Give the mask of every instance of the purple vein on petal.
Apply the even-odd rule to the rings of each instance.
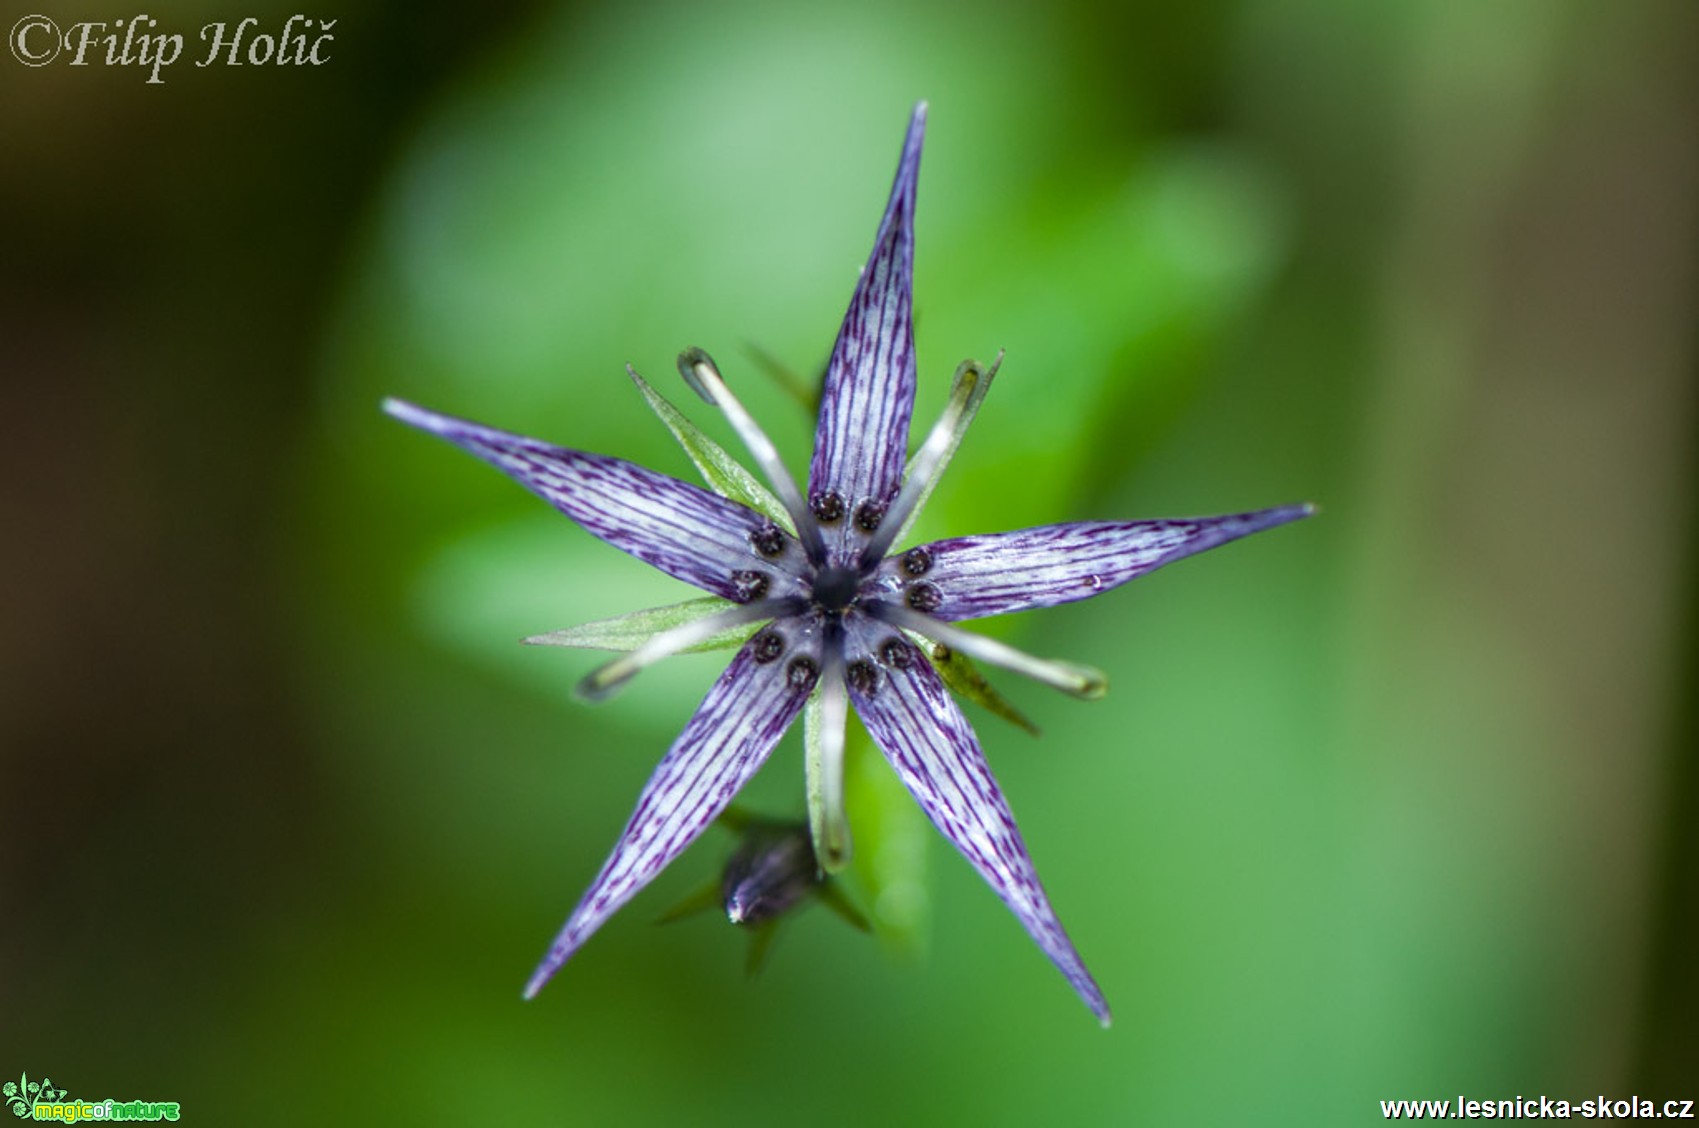
[[[678,856],[725,808],[761,765],[802,708],[808,693],[787,684],[787,662],[758,663],[753,656],[754,643],[746,644],[718,679],[642,791],[636,809],[611,854],[571,915],[525,988],[524,997],[532,998],[589,936]]]
[[[900,485],[915,391],[915,365],[912,325],[913,220],[916,184],[926,120],[925,102],[914,109],[887,205],[870,256],[853,293],[827,368],[809,480],[811,496],[836,489],[851,508],[865,498],[888,504]]]
[[[623,460],[572,450],[437,413],[392,398],[384,402],[385,411],[401,421],[445,439],[496,467],[561,511],[593,535],[675,577],[733,601],[744,595],[733,572],[752,569],[770,577],[770,595],[802,594],[803,589],[783,565],[757,555],[749,537],[769,523],[766,517],[700,488]],[[787,559],[796,562],[801,554],[791,552]]]
[[[882,665],[870,692],[851,686],[852,701],[866,728],[930,820],[992,887],[1103,1024],[1110,1024],[1110,1008],[1053,911],[1008,806],[986,762],[973,731],[929,662],[917,659],[904,666]],[[853,648],[866,656],[879,653],[884,629],[866,625],[854,631]]]
[[[932,562],[926,578],[942,595],[942,604],[930,614],[939,620],[960,621],[1088,599],[1169,563],[1243,537],[1311,515],[1314,507],[1301,504],[1219,517],[1121,522],[1083,522],[1037,527],[1007,533],[951,538],[923,546]],[[891,559],[883,567],[888,574],[897,575],[897,561]]]

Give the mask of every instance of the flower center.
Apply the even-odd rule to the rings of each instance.
[[[815,575],[812,588],[812,598],[819,607],[829,613],[841,613],[856,602],[861,576],[859,570],[832,565],[822,568]]]

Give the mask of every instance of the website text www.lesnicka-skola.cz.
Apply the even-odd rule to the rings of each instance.
[[[1542,1097],[1519,1097],[1496,1100],[1484,1100],[1465,1098],[1410,1100],[1383,1100],[1379,1102],[1383,1118],[1390,1120],[1451,1119],[1577,1119],[1600,1120],[1656,1119],[1694,1119],[1696,1105],[1693,1099],[1654,1100],[1640,1097],[1612,1098],[1600,1096],[1579,1101]]]

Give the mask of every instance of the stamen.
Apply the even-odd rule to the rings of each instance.
[[[755,602],[731,608],[659,633],[634,650],[594,670],[579,683],[576,690],[579,696],[590,701],[604,700],[647,666],[699,643],[726,629],[747,623],[794,614],[803,608],[805,602],[795,596]]]
[[[756,664],[768,664],[778,659],[783,653],[786,647],[786,641],[784,635],[774,627],[770,625],[756,634],[752,640],[753,644],[751,655]]]
[[[738,603],[750,603],[764,598],[770,589],[771,579],[767,573],[749,569],[740,569],[732,572],[730,577],[734,586],[734,601]]]
[[[787,510],[812,559],[819,561],[825,558],[825,543],[793,479],[779,457],[775,446],[736,397],[730,391],[711,357],[702,349],[693,347],[680,354],[677,364],[681,375],[690,387],[708,403],[720,407]]]
[[[811,691],[817,682],[820,672],[818,663],[806,654],[792,659],[786,670],[787,685],[794,690],[805,693]]]
[[[1083,665],[1036,657],[994,639],[968,631],[896,604],[882,601],[869,604],[867,610],[869,615],[890,625],[901,627],[940,642],[973,658],[1008,669],[1080,698],[1091,699],[1103,696],[1107,689],[1107,678],[1102,672]]]
[[[885,640],[880,646],[880,658],[886,666],[900,670],[906,670],[913,664],[916,654],[914,647],[899,636],[893,635]]]
[[[811,699],[806,717],[805,781],[810,828],[816,857],[825,873],[837,873],[848,865],[852,852],[851,834],[844,799],[844,759],[848,698],[844,683],[841,647],[828,644],[825,653],[827,668],[820,692]]]
[[[859,659],[848,664],[845,675],[846,684],[857,692],[865,696],[872,696],[878,685],[879,675],[877,665],[864,659]]]
[[[869,568],[879,561],[907,528],[934,487],[939,474],[953,453],[987,393],[1003,357],[1001,349],[988,369],[982,369],[977,361],[967,360],[958,366],[947,405],[913,460],[902,487],[860,557],[861,567]]]
[[[920,612],[929,614],[939,608],[943,601],[942,592],[932,583],[923,581],[906,585],[905,597],[909,606]]]
[[[763,556],[770,559],[782,556],[785,545],[784,534],[775,523],[769,523],[750,533],[750,544]]]
[[[834,490],[828,490],[811,496],[809,500],[809,509],[822,525],[834,524],[843,518],[846,508],[846,504],[841,494]]]
[[[864,532],[873,533],[880,527],[886,512],[886,506],[877,501],[869,499],[857,506],[854,516],[855,525]]]

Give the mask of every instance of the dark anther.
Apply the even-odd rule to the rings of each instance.
[[[902,570],[908,575],[918,577],[929,571],[933,564],[931,554],[923,547],[915,547],[904,554],[901,561]]]
[[[925,613],[929,613],[938,609],[943,601],[942,593],[935,585],[924,582],[908,585],[906,597],[908,605],[915,610]]]
[[[874,664],[865,660],[857,660],[848,664],[845,676],[849,688],[864,695],[872,695],[877,684],[878,672]]]
[[[749,538],[751,544],[763,557],[772,558],[782,555],[785,545],[784,533],[774,524],[770,522],[751,532]]]
[[[737,570],[730,575],[734,588],[734,600],[739,603],[748,603],[761,598],[767,594],[770,586],[770,577],[764,572],[753,570]]]
[[[786,674],[788,686],[793,690],[802,691],[811,690],[818,678],[819,670],[817,663],[807,656],[798,656],[790,662]]]
[[[901,638],[893,636],[881,643],[880,656],[885,665],[897,669],[907,669],[914,663],[915,653],[913,647]]]
[[[846,510],[846,504],[841,494],[834,490],[829,490],[811,497],[809,505],[811,511],[821,524],[832,524],[842,519]]]
[[[877,530],[886,512],[886,505],[876,500],[867,500],[860,503],[857,507],[854,514],[854,521],[857,527],[864,532],[871,533]]]
[[[756,634],[752,640],[751,656],[757,664],[767,664],[777,660],[785,651],[785,638],[779,631],[771,627],[767,627]]]

